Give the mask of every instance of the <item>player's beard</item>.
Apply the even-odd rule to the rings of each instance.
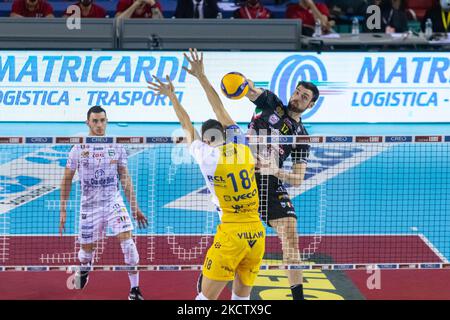
[[[289,101],[288,106],[288,110],[292,112],[301,114],[302,113],[307,109],[305,108],[303,108],[297,104],[296,105],[293,101]]]

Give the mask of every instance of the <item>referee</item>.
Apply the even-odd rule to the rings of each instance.
[[[297,187],[303,182],[309,154],[309,145],[279,144],[281,145],[264,146],[266,150],[258,150],[258,160],[256,177],[259,190],[260,200],[268,201],[265,204],[261,203],[260,210],[263,220],[275,230],[282,243],[283,257],[284,264],[301,264],[297,226],[297,216],[284,183]],[[302,81],[298,83],[294,92],[290,98],[287,106],[272,92],[255,87],[252,81],[247,79],[249,84],[249,90],[246,96],[256,105],[255,112],[249,125],[248,135],[309,135],[301,120],[302,113],[313,107],[319,96],[319,90],[313,83]],[[302,270],[286,270],[291,288],[293,300],[304,300]],[[281,170],[283,163],[291,155],[293,164],[292,171]],[[260,177],[264,174],[265,178]]]

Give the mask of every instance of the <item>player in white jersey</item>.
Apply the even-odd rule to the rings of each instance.
[[[107,227],[111,229],[112,233],[120,242],[125,262],[129,266],[136,266],[139,261],[139,255],[132,235],[133,225],[121,194],[120,183],[131,206],[133,216],[138,222],[139,227],[146,227],[148,223],[146,217],[139,208],[127,167],[127,156],[126,151],[121,145],[103,144],[90,145],[76,145],[71,149],[61,185],[60,235],[65,231],[66,213],[66,204],[70,194],[72,182],[76,171],[78,171],[82,192],[81,197],[79,242],[81,246],[78,255],[81,265],[86,267],[92,265],[95,247],[95,243],[103,238]],[[90,129],[89,136],[104,136],[107,124],[106,110],[96,105],[88,111],[86,123]],[[129,295],[129,300],[144,300],[139,288],[139,272],[128,272],[131,288]],[[88,280],[88,271],[82,270],[76,273],[75,284],[78,289],[84,288]]]

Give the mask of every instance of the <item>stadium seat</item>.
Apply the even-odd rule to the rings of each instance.
[[[427,0],[410,0],[409,3],[409,8],[413,10],[416,16],[417,20],[421,21],[423,18],[426,12],[429,8],[431,8],[433,1]]]

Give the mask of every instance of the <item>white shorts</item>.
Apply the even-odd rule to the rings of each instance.
[[[82,208],[80,212],[80,224],[79,244],[89,244],[97,241],[103,239],[108,228],[110,229],[112,235],[115,236],[123,232],[134,230],[133,224],[127,209],[122,199],[120,198],[115,201],[106,202],[102,205],[98,205],[90,207],[85,205]]]

